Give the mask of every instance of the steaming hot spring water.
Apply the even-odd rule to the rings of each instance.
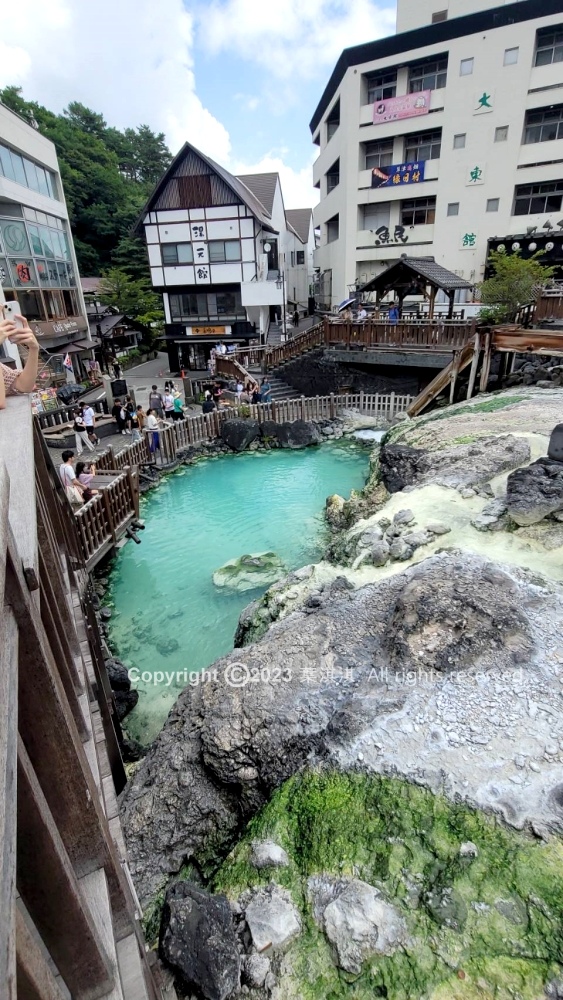
[[[326,497],[336,492],[345,497],[365,484],[368,472],[369,448],[350,439],[297,451],[280,450],[211,459],[171,474],[142,500],[142,515],[146,522],[141,545],[129,543],[119,552],[112,569],[110,591],[114,609],[110,627],[111,650],[141,677],[135,684],[140,700],[126,722],[129,734],[145,744],[157,736],[175,699],[192,676],[231,650],[240,612],[267,589],[272,579],[252,579],[252,573],[262,567],[250,564],[242,582],[247,589],[235,589],[229,577],[233,570],[229,567],[213,581],[215,571],[246,554],[273,553],[278,558],[265,560],[279,574],[321,559],[327,536],[323,513]],[[171,682],[151,683],[151,678],[160,672],[180,675]],[[372,432],[375,436],[364,444],[381,437],[381,432]]]

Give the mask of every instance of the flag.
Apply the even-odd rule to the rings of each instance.
[[[64,358],[63,362],[63,366],[69,370],[69,371],[73,371],[72,361],[71,363],[70,355],[67,353]]]

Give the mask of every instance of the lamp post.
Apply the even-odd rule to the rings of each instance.
[[[280,262],[281,266],[279,272],[281,277],[276,280],[276,287],[282,289],[282,339],[285,343],[287,336],[286,313],[285,277],[284,262],[284,255],[280,253]]]

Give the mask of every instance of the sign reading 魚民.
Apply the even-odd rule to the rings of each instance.
[[[374,189],[389,186],[401,186],[422,183],[425,179],[425,161],[417,161],[417,162],[398,164],[385,167],[373,167],[371,185]]]
[[[374,103],[373,120],[374,124],[394,121],[428,114],[430,107],[431,90],[427,90],[392,98]]]

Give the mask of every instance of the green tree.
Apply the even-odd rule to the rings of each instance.
[[[164,324],[164,316],[160,296],[153,292],[146,279],[135,280],[125,271],[118,268],[111,268],[103,273],[99,289],[99,296],[102,303],[111,307],[151,329],[152,336],[149,338],[152,343],[162,332]]]
[[[146,245],[142,239],[135,236],[127,235],[122,237],[111,255],[112,266],[126,272],[133,280],[149,280],[150,274]]]
[[[513,319],[519,307],[532,302],[535,292],[552,278],[555,268],[540,263],[544,251],[539,251],[524,261],[519,250],[511,254],[499,251],[491,251],[489,261],[493,274],[480,285],[481,300],[489,308],[481,311],[482,318],[497,322]]]

